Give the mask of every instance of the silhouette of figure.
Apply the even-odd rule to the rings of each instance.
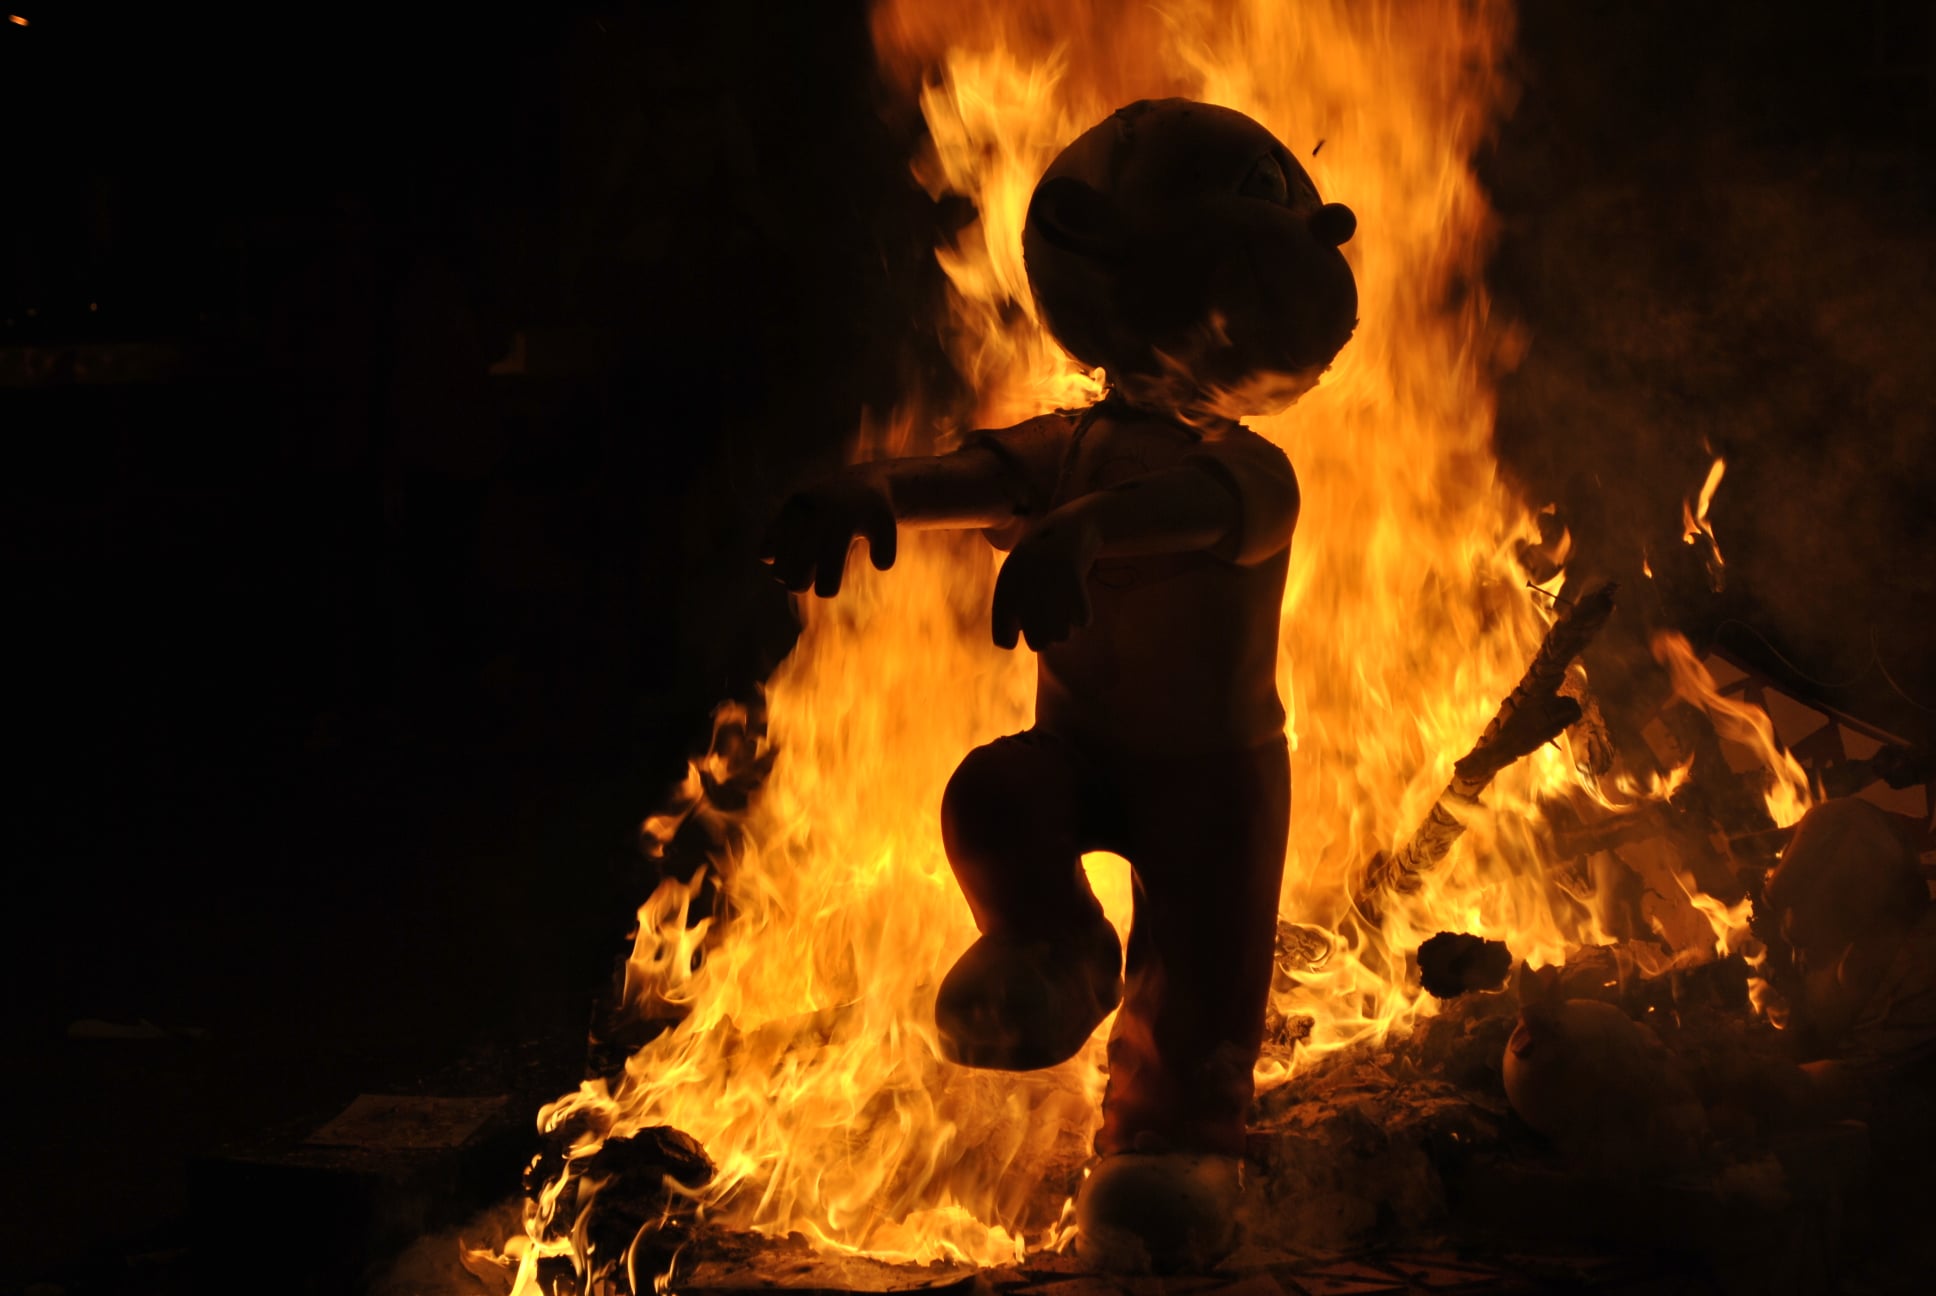
[[[788,589],[836,595],[852,541],[865,537],[876,568],[892,565],[899,525],[982,528],[1008,554],[993,595],[993,637],[1004,648],[1024,639],[1039,656],[1035,726],[970,752],[947,786],[941,817],[946,852],[982,934],[943,979],[935,1008],[943,1052],[962,1065],[1023,1070],[1067,1060],[1116,1006],[1099,1155],[1077,1204],[1081,1253],[1102,1266],[1171,1268],[1212,1262],[1233,1245],[1245,1121],[1268,993],[1291,793],[1283,707],[1274,683],[1280,612],[1300,494],[1287,457],[1237,419],[1281,408],[1314,384],[1356,327],[1356,285],[1339,247],[1356,229],[1349,209],[1326,202],[1284,146],[1242,113],[1180,99],[1127,106],[1071,143],[1036,185],[1023,235],[1028,277],[1048,327],[1077,359],[1107,371],[1109,394],[1096,405],[970,436],[953,454],[860,465],[795,495],[782,507],[762,550]],[[1135,912],[1126,958],[1079,865],[1088,850],[1114,850],[1133,865]]]

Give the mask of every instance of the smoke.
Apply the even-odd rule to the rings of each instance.
[[[1642,554],[1651,553],[1656,614],[1779,666],[1778,653],[1823,696],[1915,737],[1936,727],[1936,539],[1936,368],[1936,222],[1931,222],[1931,165],[1909,115],[1878,111],[1877,99],[1929,103],[1927,65],[1920,81],[1877,75],[1861,6],[1839,36],[1772,6],[1749,23],[1729,3],[1696,20],[1658,5],[1528,14],[1522,32],[1525,92],[1489,163],[1488,178],[1504,222],[1492,276],[1497,302],[1530,339],[1522,362],[1501,386],[1500,454],[1536,502],[1557,501],[1575,532],[1576,567],[1639,582]],[[1711,516],[1726,560],[1725,587],[1715,592],[1681,541],[1680,502],[1697,490],[1715,453],[1729,461]]]

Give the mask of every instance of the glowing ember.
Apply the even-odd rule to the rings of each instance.
[[[1331,374],[1286,415],[1252,423],[1296,463],[1305,497],[1283,617],[1280,687],[1291,712],[1296,799],[1282,912],[1328,954],[1299,967],[1275,1009],[1313,1019],[1304,1057],[1379,1037],[1434,1009],[1406,972],[1406,954],[1441,929],[1497,939],[1538,966],[1610,937],[1595,910],[1548,879],[1543,804],[1602,806],[1666,792],[1599,787],[1564,738],[1500,773],[1442,866],[1371,919],[1352,908],[1371,860],[1407,840],[1530,660],[1552,619],[1551,600],[1528,591],[1516,554],[1540,539],[1536,517],[1501,483],[1492,452],[1491,331],[1481,279],[1490,218],[1469,161],[1498,113],[1511,16],[1500,0],[1425,0],[1410,4],[1181,0],[1166,4],[887,0],[874,13],[875,44],[887,79],[918,95],[933,141],[914,169],[926,188],[969,195],[981,217],[938,255],[953,287],[943,334],[978,398],[973,410],[905,408],[859,437],[858,455],[919,451],[973,426],[999,426],[1096,397],[1101,377],[1075,367],[1037,324],[1022,268],[1020,231],[1030,188],[1057,148],[1125,102],[1174,94],[1234,107],[1260,121],[1302,157],[1322,191],[1356,210],[1360,233],[1346,248],[1359,283],[1362,324]],[[544,1110],[544,1127],[578,1129],[577,1165],[612,1135],[668,1124],[697,1137],[719,1166],[701,1201],[716,1221],[889,1257],[1006,1262],[1052,1240],[1057,1222],[1044,1182],[1072,1183],[1098,1116],[1101,1046],[1056,1071],[1016,1076],[964,1071],[938,1061],[932,1018],[933,982],[976,934],[940,848],[937,804],[950,771],[969,748],[1029,724],[1034,663],[990,646],[988,602],[998,558],[978,537],[904,532],[899,564],[884,576],[855,563],[839,601],[808,603],[800,645],[769,684],[771,774],[714,869],[730,902],[730,922],[686,924],[701,882],[665,884],[643,908],[626,990],[633,1002],[677,1006],[684,1019],[633,1056],[617,1082],[594,1081]],[[536,1292],[538,1258],[561,1254],[594,1271],[622,1257],[587,1253],[583,1221],[559,1216],[571,1169],[534,1206],[515,1256],[518,1294]],[[1686,696],[1734,720],[1683,645],[1656,646]],[[1121,861],[1092,856],[1091,873],[1114,922],[1128,923],[1128,883]],[[701,767],[670,810],[646,826],[662,838],[698,805]],[[1688,885],[1722,942],[1744,922]],[[1718,461],[1689,523],[1702,526],[1722,469]],[[1784,778],[1769,799],[1807,796]]]

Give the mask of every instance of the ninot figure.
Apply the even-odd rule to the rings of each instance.
[[[1282,408],[1317,381],[1356,327],[1356,285],[1340,248],[1356,228],[1350,209],[1325,201],[1289,151],[1256,121],[1229,109],[1178,99],[1133,103],[1082,135],[1055,159],[1033,192],[1023,237],[1027,271],[1043,320],[1078,361],[1105,370],[1109,393],[1096,405],[970,436],[951,454],[858,465],[787,500],[763,550],[788,589],[836,595],[850,548],[863,537],[877,569],[893,564],[898,526],[980,528],[1008,554],[993,591],[993,639],[1006,649],[1023,639],[1039,656],[1035,726],[968,753],[944,792],[941,828],[946,851],[981,934],[942,980],[934,1009],[943,1053],[959,1065],[1027,1071],[1067,1061],[1117,1005],[1097,1161],[1078,1196],[1078,1250],[1102,1267],[1171,1269],[1211,1263],[1234,1244],[1247,1111],[1269,989],[1291,794],[1284,708],[1276,687],[1279,618],[1300,492],[1286,455],[1237,419]],[[1133,865],[1135,910],[1126,958],[1080,867],[1089,850],[1115,851]]]

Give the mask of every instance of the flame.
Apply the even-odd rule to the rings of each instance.
[[[1776,827],[1787,828],[1796,823],[1814,800],[1806,772],[1780,743],[1769,715],[1760,708],[1748,702],[1724,696],[1684,636],[1662,631],[1654,636],[1651,643],[1654,658],[1668,671],[1675,696],[1704,712],[1721,738],[1745,748],[1767,775],[1763,799]]]
[[[872,24],[884,76],[918,101],[932,138],[913,171],[929,192],[967,194],[980,217],[937,255],[952,290],[942,334],[975,396],[973,408],[908,407],[863,426],[858,457],[925,451],[966,426],[997,426],[1096,398],[1102,378],[1071,361],[1040,326],[1022,265],[1020,231],[1030,189],[1056,150],[1121,104],[1176,94],[1230,106],[1261,120],[1302,158],[1322,192],[1356,210],[1360,234],[1345,248],[1360,283],[1361,327],[1332,370],[1289,412],[1252,422],[1297,464],[1305,500],[1284,606],[1279,685],[1291,714],[1296,802],[1281,913],[1311,937],[1280,985],[1274,1008],[1312,1021],[1299,1059],[1380,1037],[1433,1009],[1406,972],[1407,954],[1440,929],[1497,937],[1537,965],[1611,938],[1593,909],[1550,876],[1542,806],[1605,797],[1566,739],[1502,772],[1442,868],[1373,917],[1352,906],[1371,859],[1408,839],[1530,659],[1552,619],[1551,599],[1529,592],[1515,555],[1540,539],[1537,519],[1503,483],[1493,456],[1489,364],[1500,341],[1481,282],[1492,219],[1469,162],[1504,105],[1511,15],[1503,0],[1420,0],[1410,4],[1261,0],[883,1]],[[934,983],[975,933],[939,845],[938,803],[949,773],[970,748],[1031,722],[1033,661],[991,647],[987,615],[997,557],[976,535],[906,533],[896,569],[880,575],[855,562],[838,600],[803,602],[804,636],[768,686],[770,727],[754,754],[778,759],[711,866],[731,903],[725,921],[689,922],[707,876],[665,883],[644,907],[626,984],[632,1003],[676,1007],[684,1016],[624,1066],[544,1109],[544,1128],[575,1133],[574,1166],[615,1133],[666,1123],[697,1137],[719,1163],[702,1202],[714,1220],[885,1257],[1004,1263],[1057,1238],[1059,1215],[1042,1186],[1072,1187],[1097,1120],[1102,1032],[1083,1057],[1050,1072],[1012,1076],[964,1071],[938,1061],[931,1010]],[[568,1255],[580,1270],[619,1272],[626,1257],[589,1253],[582,1215],[565,1220],[567,1170],[531,1206],[515,1291],[535,1293],[540,1259]],[[704,786],[732,772],[701,763],[645,836],[663,843],[705,809]],[[1127,927],[1130,895],[1124,862],[1099,855],[1086,862],[1112,920]]]
[[[1726,470],[1725,458],[1716,456],[1698,493],[1698,498],[1683,500],[1683,539],[1685,544],[1694,546],[1702,536],[1706,537],[1713,550],[1715,564],[1721,565],[1723,561],[1715,532],[1709,518],[1709,510]]]

